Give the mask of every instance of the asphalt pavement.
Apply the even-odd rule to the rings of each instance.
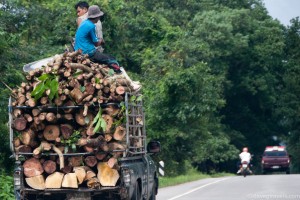
[[[216,178],[210,178],[169,187],[161,188],[158,190],[157,200],[300,200],[300,175],[294,174],[287,175],[283,174],[271,174],[269,175],[254,175],[245,177],[239,176]]]

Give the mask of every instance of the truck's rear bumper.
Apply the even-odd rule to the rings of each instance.
[[[90,193],[97,194],[105,192],[113,191],[117,191],[120,190],[120,187],[102,187],[99,189],[91,189],[87,188],[69,189],[53,189],[37,190],[30,188],[25,188],[21,189],[22,192],[32,194],[49,194],[66,193],[75,193],[73,192],[80,193]]]
[[[104,199],[123,199],[119,197],[126,196],[126,190],[122,190],[122,188],[120,187],[103,187],[99,189],[77,188],[79,189],[53,189],[37,190],[29,188],[24,188],[19,191],[15,191],[16,197],[17,200],[27,199],[34,199],[55,200],[64,200],[69,198],[77,200],[78,199],[82,200],[83,199],[87,200]],[[124,193],[125,191],[125,194],[121,194],[122,192]]]

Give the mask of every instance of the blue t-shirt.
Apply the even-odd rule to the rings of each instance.
[[[80,25],[76,33],[75,38],[75,50],[81,49],[83,52],[83,54],[87,54],[91,57],[94,53],[96,49],[94,43],[98,42],[98,39],[96,35],[95,28],[95,24],[89,20],[87,19],[88,20],[84,20]]]

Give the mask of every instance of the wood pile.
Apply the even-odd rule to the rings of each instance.
[[[31,71],[26,75],[27,82],[23,82],[18,88],[12,90],[12,128],[14,132],[14,139],[13,143],[16,154],[25,155],[25,160],[23,164],[25,178],[27,185],[34,189],[41,190],[49,188],[77,188],[81,186],[92,188],[99,188],[103,186],[115,186],[119,179],[119,168],[117,159],[123,156],[123,152],[126,147],[125,136],[126,132],[125,125],[125,108],[122,104],[125,92],[131,92],[130,82],[121,75],[116,74],[106,66],[92,62],[80,52],[71,52],[56,56],[54,60],[42,68]]]

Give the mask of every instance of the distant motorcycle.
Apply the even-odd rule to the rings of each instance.
[[[244,161],[241,163],[240,174],[243,175],[245,178],[247,174],[248,175],[252,174],[252,170],[251,172],[249,164],[247,161]]]

